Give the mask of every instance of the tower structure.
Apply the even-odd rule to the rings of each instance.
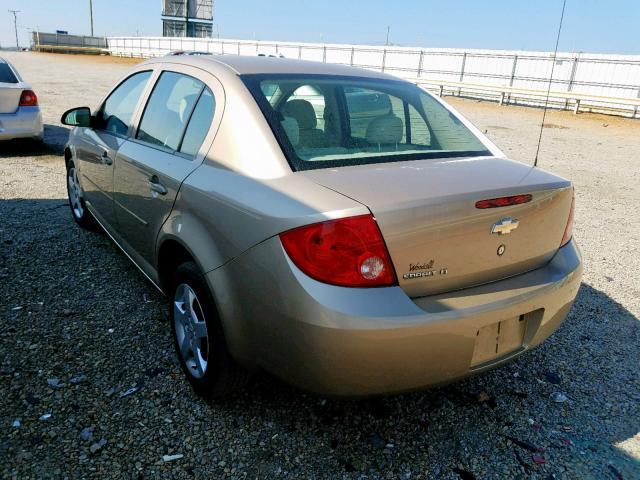
[[[163,11],[162,9],[163,36],[168,37],[212,37],[213,9],[213,0],[162,0]]]

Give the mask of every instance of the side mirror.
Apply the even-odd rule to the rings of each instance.
[[[87,107],[80,107],[68,110],[62,115],[61,119],[61,123],[68,126],[87,127],[91,127],[91,110]]]

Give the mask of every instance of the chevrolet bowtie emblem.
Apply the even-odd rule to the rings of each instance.
[[[492,234],[505,235],[510,233],[518,227],[519,221],[510,217],[506,217],[493,224],[491,231]]]

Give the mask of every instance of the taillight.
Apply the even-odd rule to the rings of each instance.
[[[280,238],[286,252],[298,268],[307,275],[321,282],[348,287],[375,287],[395,285],[397,282],[392,263],[380,231],[372,215],[361,215],[303,226],[280,234]]]
[[[572,201],[568,219],[565,229],[561,244],[561,247],[567,244],[571,240],[572,236],[574,218],[575,200],[575,192],[572,197]]]
[[[19,103],[19,106],[37,106],[38,102],[36,94],[31,90],[24,90],[21,95]]]
[[[525,194],[521,195],[510,196],[483,200],[475,202],[476,208],[481,209],[496,208],[500,207],[516,205],[526,203],[532,200],[532,194]]]

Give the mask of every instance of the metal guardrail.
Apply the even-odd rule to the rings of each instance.
[[[471,84],[459,82],[446,82],[421,78],[407,78],[418,85],[425,85],[427,89],[436,91],[440,97],[448,92],[454,95],[465,96],[474,96],[480,93],[484,95],[493,93],[500,105],[507,103],[527,103],[544,104],[547,97],[547,90],[524,89],[502,86],[491,86],[479,84]],[[550,91],[548,96],[550,105],[565,109],[572,108],[575,115],[581,111],[597,111],[604,110],[615,112],[622,110],[628,113],[630,109],[634,109],[636,114],[640,106],[640,98],[634,99],[618,97],[596,95],[574,92]],[[611,107],[611,103],[618,106]]]

